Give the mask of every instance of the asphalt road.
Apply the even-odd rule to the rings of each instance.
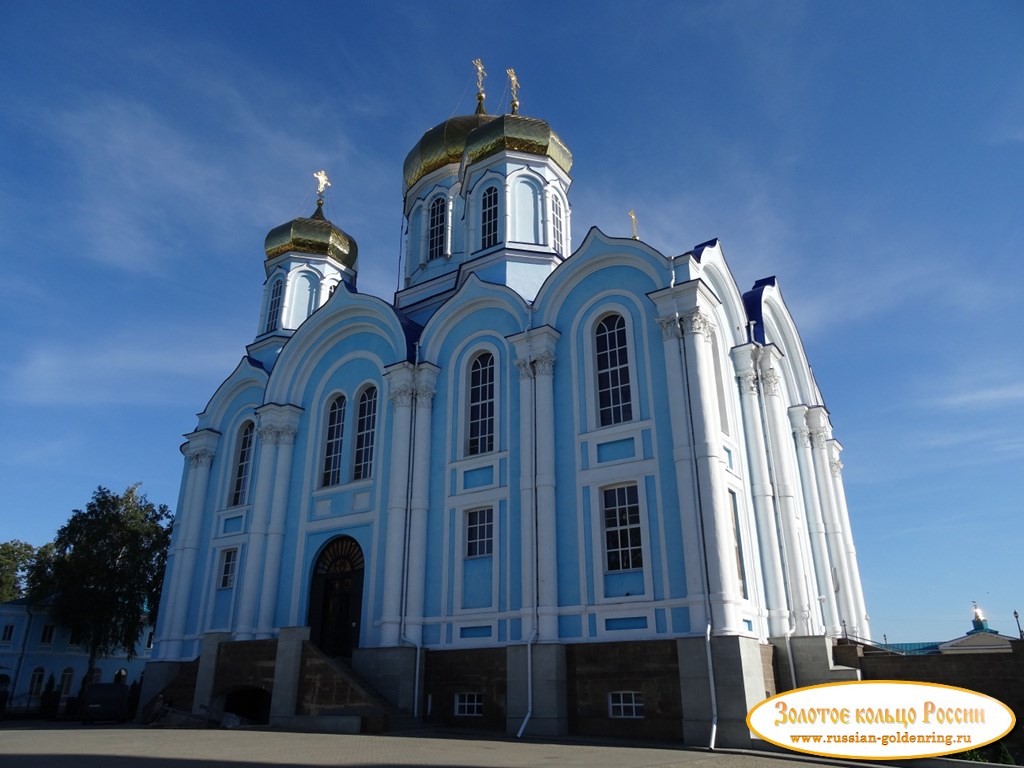
[[[0,765],[4,768],[222,768],[349,766],[380,768],[387,766],[465,766],[483,768],[529,768],[547,766],[574,768],[789,768],[827,764],[808,759],[795,762],[788,758],[646,746],[608,745],[492,739],[440,737],[312,734],[261,730],[171,730],[97,725],[88,727],[7,721],[0,723]]]

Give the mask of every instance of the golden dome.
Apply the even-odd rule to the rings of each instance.
[[[572,155],[568,148],[546,121],[514,114],[506,114],[497,117],[472,131],[466,138],[465,147],[467,155],[466,162],[472,164],[497,152],[510,150],[549,157],[568,174],[572,164]]]
[[[457,163],[461,161],[466,142],[466,137],[475,129],[495,119],[497,116],[479,113],[453,117],[427,131],[408,154],[404,164],[404,178],[406,191],[427,174],[450,163]]]
[[[322,199],[318,201],[316,210],[310,218],[300,217],[272,229],[268,234],[265,241],[266,256],[268,260],[290,251],[326,256],[351,269],[355,268],[358,251],[356,241],[323,216]]]

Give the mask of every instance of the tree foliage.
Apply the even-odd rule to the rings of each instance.
[[[75,510],[51,544],[39,548],[28,574],[29,597],[33,602],[48,605],[54,620],[67,627],[90,652],[90,669],[97,657],[123,651],[131,658],[142,632],[155,623],[173,518],[165,505],[155,506],[135,484],[119,495],[99,486],[84,510]]]
[[[35,546],[16,539],[0,543],[0,603],[18,599],[25,596],[25,581],[28,568],[35,554]]]

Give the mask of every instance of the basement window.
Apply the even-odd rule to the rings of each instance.
[[[483,717],[483,694],[480,692],[461,692],[456,694],[455,699],[454,713],[456,717]]]
[[[608,703],[609,719],[644,719],[644,706],[643,693],[638,691],[618,691],[609,693]]]

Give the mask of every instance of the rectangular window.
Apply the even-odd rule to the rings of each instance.
[[[5,642],[10,642],[13,640],[14,626],[13,624],[6,624],[3,629],[2,634],[2,638],[0,641]]]
[[[146,648],[147,650],[151,650],[153,648],[154,638],[154,631],[149,631],[147,635]]]
[[[733,532],[734,534],[736,569],[742,595],[744,599],[749,599],[743,552],[741,531],[739,517],[739,507],[737,493],[731,490],[729,492],[731,505]]]
[[[494,442],[494,359],[491,353],[483,352],[473,360],[470,373],[469,400],[469,437],[467,451],[468,455],[476,455],[492,451]]]
[[[637,485],[632,484],[603,489],[603,507],[606,548],[606,568],[608,572],[638,569],[643,567],[640,514]]]
[[[51,645],[53,642],[55,634],[55,625],[49,624],[43,625],[41,636],[40,643],[44,645]]]
[[[73,678],[73,669],[69,668],[66,668],[62,671],[60,683],[60,694],[63,698],[69,696],[71,693]]]
[[[608,706],[609,718],[616,719],[644,719],[644,701],[642,692],[634,691],[618,691],[609,693],[608,700]]]
[[[458,717],[483,717],[483,694],[479,692],[460,692],[455,695],[454,715]]]
[[[223,549],[221,553],[219,572],[219,587],[223,589],[233,587],[235,579],[238,552],[237,548]]]
[[[633,420],[628,358],[629,354],[625,320],[621,315],[612,314],[602,319],[595,329],[595,336],[598,412],[600,426],[608,426]]]
[[[466,519],[466,557],[473,557],[491,555],[493,547],[493,511],[491,507],[467,511]]]

